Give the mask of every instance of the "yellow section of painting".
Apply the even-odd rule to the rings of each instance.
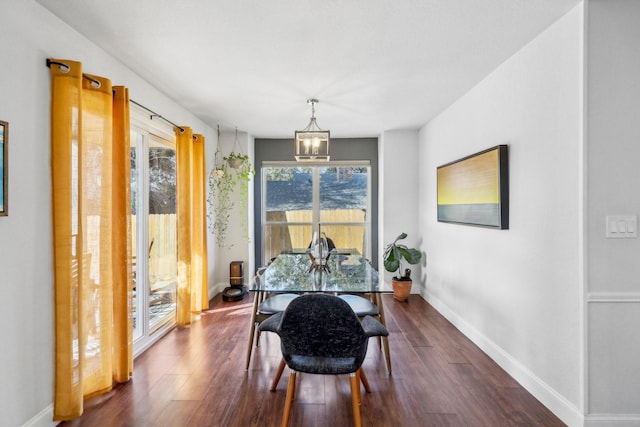
[[[498,170],[499,150],[492,150],[488,152],[442,168],[438,169],[438,205],[460,204],[499,203],[499,183]]]

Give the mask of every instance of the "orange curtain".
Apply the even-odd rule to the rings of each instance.
[[[207,252],[206,244],[205,171],[204,137],[198,134],[194,135],[190,127],[176,128],[177,184],[178,275],[177,298],[177,325],[185,325],[191,323],[191,314],[200,312],[208,307]]]
[[[131,232],[130,159],[130,121],[128,88],[121,86],[114,86],[113,128],[113,147],[114,159],[120,159],[122,169],[113,175],[112,183],[113,189],[113,212],[118,213],[114,216],[113,227],[114,235],[119,237],[113,240],[113,248],[114,254],[112,267],[114,271],[113,292],[115,303],[113,307],[114,322],[113,363],[113,379],[117,382],[126,382],[131,378],[133,371],[133,326],[132,322],[133,304],[133,284]]]
[[[208,269],[207,259],[206,230],[206,190],[205,139],[203,135],[195,134],[193,140],[193,180],[192,221],[193,225],[192,234],[192,274],[191,279],[193,284],[191,309],[195,312],[199,312],[208,308],[208,279],[207,275]]]
[[[130,217],[129,188],[129,102],[126,88],[112,86],[108,79],[83,74],[81,62],[51,59],[52,97],[51,109],[54,270],[55,294],[55,381],[54,420],[72,419],[82,414],[84,399],[111,389],[113,381],[127,381],[133,372],[131,321],[132,281],[129,237]]]

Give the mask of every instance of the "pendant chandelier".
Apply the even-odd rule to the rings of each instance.
[[[330,131],[321,129],[317,124],[315,114],[315,106],[319,101],[316,99],[308,99],[306,103],[311,104],[312,113],[310,121],[306,128],[300,131],[295,131],[295,159],[298,161],[330,161],[329,151]]]

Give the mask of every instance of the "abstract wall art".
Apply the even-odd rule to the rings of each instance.
[[[439,222],[453,223],[501,229],[509,229],[509,182],[508,145],[499,145],[438,167],[437,172],[437,218]]]

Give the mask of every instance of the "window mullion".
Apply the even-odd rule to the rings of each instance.
[[[312,168],[312,215],[313,231],[317,230],[320,223],[320,167],[314,165]]]

